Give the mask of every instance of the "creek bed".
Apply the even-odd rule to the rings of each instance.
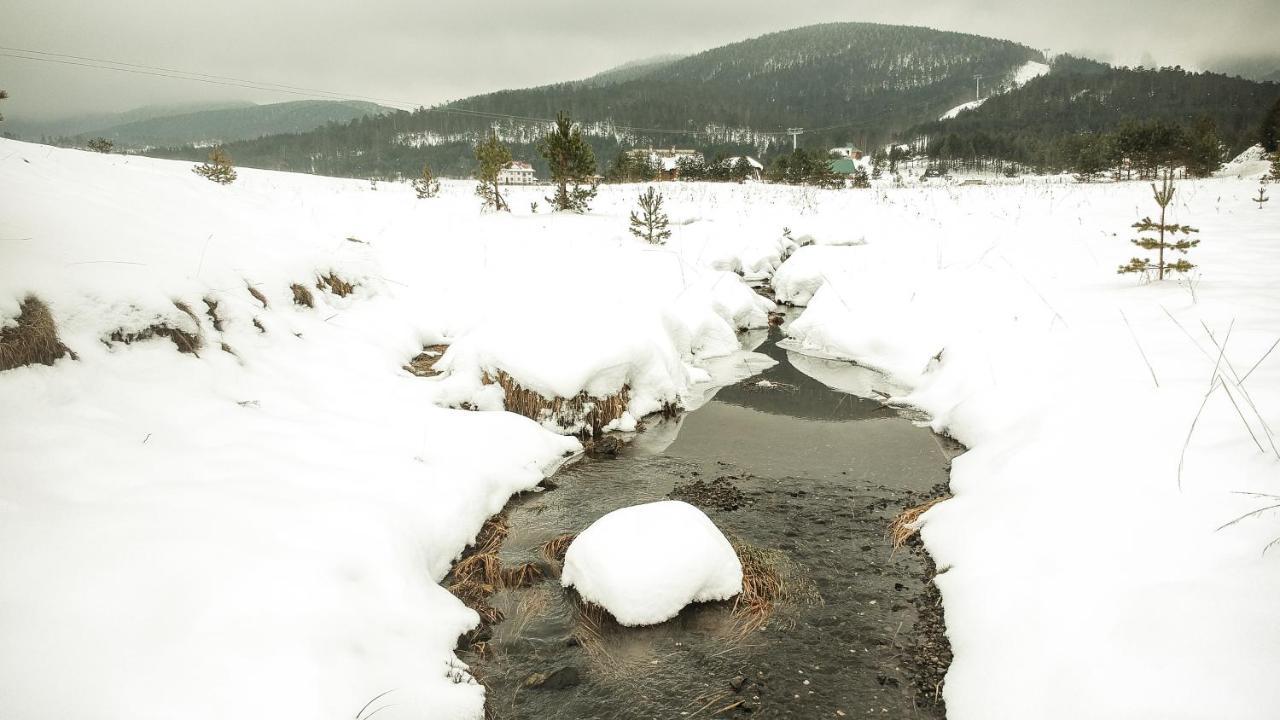
[[[510,531],[500,551],[503,564],[537,563],[554,573],[558,566],[544,557],[539,546],[555,537],[582,530],[604,514],[620,507],[674,497],[696,504],[730,537],[782,559],[790,596],[760,628],[747,631],[729,602],[691,605],[669,622],[646,628],[627,628],[584,614],[572,591],[562,589],[555,574],[526,588],[500,589],[489,602],[505,616],[461,655],[487,687],[489,715],[494,718],[855,717],[944,717],[936,689],[949,655],[941,631],[937,595],[928,582],[933,568],[920,549],[892,551],[884,536],[887,524],[899,511],[937,495],[945,484],[950,460],[961,450],[878,402],[831,389],[875,382],[869,371],[849,364],[798,356],[776,345],[782,333],[775,327],[757,350],[777,361],[775,366],[718,393],[694,412],[653,425],[615,457],[587,458],[558,472],[552,490],[518,496],[507,508]]]

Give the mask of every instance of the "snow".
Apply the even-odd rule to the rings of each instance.
[[[482,377],[498,370],[545,394],[632,392],[623,430],[660,403],[702,403],[712,387],[760,367],[735,331],[763,327],[773,305],[748,287],[769,282],[782,299],[809,303],[789,328],[791,350],[883,369],[887,382],[815,361],[797,365],[829,385],[864,394],[891,392],[972,449],[952,463],[951,498],[923,515],[922,537],[937,562],[954,659],[944,690],[950,718],[1269,718],[1280,703],[1280,627],[1273,620],[1280,579],[1275,512],[1222,527],[1279,494],[1280,464],[1271,445],[1280,414],[1280,316],[1280,221],[1251,202],[1263,160],[1244,156],[1215,179],[1179,182],[1174,219],[1201,228],[1192,276],[1150,283],[1114,270],[1133,255],[1129,226],[1153,208],[1146,182],[1077,184],[1068,177],[1002,179],[983,186],[873,184],[872,191],[659,182],[674,236],[652,247],[628,235],[626,217],[645,185],[605,186],[587,216],[530,212],[544,188],[510,188],[511,214],[481,215],[470,183],[444,181],[441,198],[417,201],[408,185],[242,170],[236,184],[221,188],[190,173],[190,164],[77,152],[0,140],[0,325],[9,323],[28,292],[45,300],[76,359],[0,372],[0,693],[8,713],[19,717],[216,718],[243,715],[349,718],[378,693],[395,688],[381,717],[480,718],[484,693],[452,652],[477,617],[438,585],[485,518],[580,449],[555,426],[501,412],[502,395]],[[163,337],[127,345],[103,339],[161,322],[203,337],[199,356],[179,354]],[[440,378],[414,378],[400,368],[426,344],[449,343]],[[314,288],[316,276],[333,272],[357,286],[347,298]],[[315,308],[294,305],[290,283],[311,287]],[[214,299],[222,330],[204,312]]]
[[[559,393],[632,391],[628,423],[664,402],[702,402],[718,356],[743,358],[735,330],[765,324],[772,304],[746,287],[738,276],[685,260],[677,249],[648,247],[628,235],[624,216],[481,215],[469,183],[445,182],[441,198],[420,202],[407,185],[242,170],[235,185],[220,187],[190,173],[190,164],[62,150],[4,140],[0,142],[0,249],[0,323],[9,324],[28,293],[43,299],[77,358],[0,372],[0,636],[0,692],[10,713],[33,717],[223,718],[238,715],[349,718],[378,693],[393,689],[385,717],[481,718],[484,691],[452,653],[458,639],[478,618],[438,584],[488,516],[553,471],[580,444],[515,414],[456,410],[462,403],[498,411],[501,397],[479,380],[485,370],[505,370],[528,386]],[[179,354],[167,339],[108,344],[112,331],[134,332],[160,322],[202,337],[199,355]],[[418,379],[401,369],[424,345],[451,342],[444,378]],[[346,298],[319,289],[315,278],[333,272],[357,286]],[[292,282],[311,288],[314,309],[293,304]],[[206,313],[205,298],[217,303],[220,331]],[[527,205],[537,188],[510,194]]]
[[[1034,61],[1028,61],[1014,70],[1007,83],[1002,89],[998,89],[997,92],[1006,92],[1011,89],[1021,86],[1034,79],[1050,72],[1051,67],[1047,64]],[[955,118],[961,113],[980,107],[990,96],[964,103],[952,108],[941,115],[938,119],[942,121]]]
[[[989,98],[985,97],[979,99],[961,104],[950,109],[937,118],[941,121],[952,119],[956,117],[961,113],[978,108]]]
[[[689,603],[729,599],[742,591],[742,566],[729,541],[702,511],[686,502],[669,500],[622,508],[608,513],[578,535],[567,549],[561,580],[563,586],[575,588],[584,599],[604,607],[624,626],[659,624],[677,615]]]
[[[1033,61],[1028,61],[1018,68],[1014,73],[1011,82],[1013,86],[1021,86],[1036,78],[1049,73],[1051,69],[1049,64]]]
[[[908,389],[895,399],[927,410],[935,427],[971,447],[952,466],[951,498],[923,516],[923,539],[937,563],[954,659],[944,690],[949,718],[1268,718],[1280,702],[1280,629],[1272,615],[1280,580],[1277,553],[1262,550],[1280,534],[1274,512],[1224,528],[1231,520],[1263,506],[1280,491],[1280,462],[1272,444],[1280,419],[1280,356],[1265,354],[1280,337],[1280,295],[1273,277],[1280,264],[1280,222],[1248,203],[1252,181],[1227,178],[1179,183],[1176,220],[1201,227],[1202,242],[1190,256],[1200,267],[1191,277],[1146,283],[1114,269],[1132,254],[1128,226],[1152,207],[1145,183],[906,190],[893,200],[902,209],[897,240],[854,249],[860,260],[829,272],[802,317],[790,324],[791,347],[879,367]]]
[[[858,252],[849,246],[841,245],[833,246],[813,245],[800,248],[783,263],[774,275],[772,284],[777,302],[791,305],[802,306],[807,304],[819,287],[825,282],[827,272],[859,259]]]

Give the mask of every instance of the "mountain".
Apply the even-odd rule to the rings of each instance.
[[[1204,67],[1210,71],[1260,82],[1280,82],[1280,54],[1250,56],[1233,56],[1217,58],[1204,63]]]
[[[602,163],[625,147],[692,145],[709,152],[765,154],[790,145],[787,127],[806,126],[805,143],[817,147],[846,142],[875,142],[937,115],[972,97],[975,74],[983,75],[986,86],[999,86],[1028,62],[1044,62],[1041,52],[1010,41],[925,28],[837,22],[769,34],[678,59],[661,59],[623,67],[588,80],[486,94],[415,112],[396,112],[312,131],[237,143],[227,148],[238,164],[354,176],[416,175],[426,160],[441,174],[467,175],[472,169],[471,144],[497,120],[499,132],[518,158],[532,161],[544,172],[533,148],[548,119],[563,110],[582,123]],[[156,155],[197,159],[200,153],[189,147],[157,150]]]
[[[1263,116],[1280,95],[1280,84],[1259,82],[1208,72],[1193,73],[1179,68],[1119,68],[1071,56],[1060,56],[1052,62],[1052,71],[1006,93],[992,95],[979,106],[946,119],[918,125],[910,135],[927,137],[930,148],[946,142],[956,157],[979,156],[999,157],[1039,166],[1059,166],[1059,158],[1053,157],[1066,137],[1114,131],[1128,121],[1165,121],[1186,127],[1203,117],[1212,120],[1232,155],[1254,144]]]
[[[93,135],[107,138],[122,147],[149,147],[187,144],[210,145],[257,138],[265,135],[304,132],[332,123],[342,123],[382,112],[387,109],[373,103],[352,101],[303,100],[281,103],[210,110],[134,121],[95,131]]]
[[[93,133],[116,126],[139,121],[211,110],[254,107],[253,103],[242,101],[222,101],[218,102],[198,102],[149,105],[118,113],[95,113],[56,118],[42,119],[23,118],[19,116],[6,118],[3,129],[19,138],[30,139],[68,137]]]
[[[161,146],[188,145],[201,147],[257,138],[261,136],[311,131],[330,123],[344,123],[388,110],[373,103],[350,101],[304,100],[262,105],[250,103],[224,103],[213,106],[152,106],[114,115],[97,116],[64,123],[62,132],[57,132],[57,125],[26,131],[6,125],[5,130],[25,137],[57,137],[56,144],[80,145],[95,137],[104,137],[114,142],[118,149],[143,149]]]
[[[647,76],[682,59],[687,56],[668,54],[628,62],[579,81],[581,85],[595,87],[614,85]]]

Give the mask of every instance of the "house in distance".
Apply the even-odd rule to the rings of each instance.
[[[534,169],[529,163],[522,161],[512,161],[503,167],[498,174],[498,183],[504,185],[531,185],[537,182]]]

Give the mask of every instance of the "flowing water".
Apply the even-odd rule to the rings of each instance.
[[[500,590],[490,601],[506,618],[488,629],[482,644],[461,653],[487,687],[490,716],[497,718],[855,717],[942,717],[932,680],[922,683],[920,667],[946,665],[937,648],[937,620],[936,595],[926,587],[931,568],[921,552],[892,551],[885,539],[886,524],[898,511],[938,494],[957,449],[882,403],[832,389],[873,386],[879,378],[861,367],[797,355],[776,345],[782,334],[775,328],[757,351],[777,361],[775,366],[720,392],[695,412],[653,425],[615,457],[587,458],[558,472],[551,490],[519,496],[507,507],[510,530],[500,553],[504,564],[539,563],[551,576],[526,588]],[[573,592],[559,587],[556,561],[548,561],[538,548],[553,537],[582,530],[614,508],[669,498],[674,495],[701,507],[727,535],[763,552],[782,568],[788,596],[760,628],[751,629],[730,602],[693,605],[670,622],[647,628],[625,628],[582,610]]]

